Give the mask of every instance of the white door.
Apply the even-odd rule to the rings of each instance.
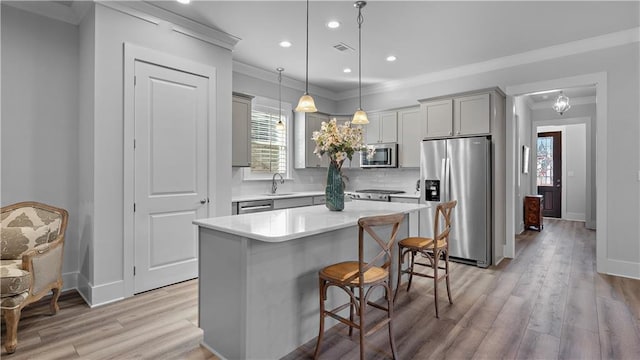
[[[135,211],[134,215],[135,231],[134,279],[136,293],[197,277],[198,273],[197,231],[191,220],[207,217],[207,124],[208,110],[207,93],[208,79],[203,77],[139,61],[135,61]]]

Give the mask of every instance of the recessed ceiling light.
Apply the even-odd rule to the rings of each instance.
[[[340,22],[336,21],[337,20],[332,20],[327,23],[326,26],[331,29],[335,29],[340,27]]]
[[[386,60],[386,61],[391,62],[395,61],[397,58],[395,56],[391,55],[387,57]]]
[[[282,47],[285,48],[291,47],[292,45],[292,43],[288,41],[282,41],[278,44]]]
[[[345,73],[351,73],[352,70],[349,68],[344,68],[343,71]]]
[[[191,0],[175,0],[178,2],[182,4],[189,4]]]

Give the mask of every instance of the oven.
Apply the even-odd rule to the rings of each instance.
[[[397,194],[405,193],[404,191],[396,190],[372,189],[364,189],[362,190],[357,190],[353,192],[347,192],[344,194],[351,199],[356,200],[379,201],[390,202],[390,195]]]

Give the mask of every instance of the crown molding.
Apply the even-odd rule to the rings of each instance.
[[[74,25],[78,25],[90,9],[92,4],[98,4],[156,25],[169,23],[168,27],[174,32],[200,40],[229,50],[233,49],[241,38],[204,25],[172,12],[163,9],[144,1],[74,1],[71,7],[52,1],[4,1],[3,3],[13,7]]]
[[[592,104],[596,104],[596,96],[589,96],[585,97],[571,98],[569,102],[571,106],[583,105]],[[528,107],[532,110],[552,109],[552,106],[555,102],[555,100],[551,100],[547,101],[539,102],[533,103]]]
[[[363,95],[369,95],[392,91],[396,90],[474,75],[527,64],[548,60],[625,45],[640,41],[640,27],[630,29],[598,36],[590,38],[542,48],[518,54],[497,58],[482,62],[475,63],[404,79],[390,81],[362,88]],[[337,94],[339,99],[354,98],[358,96],[358,89],[345,91]]]
[[[235,36],[191,20],[185,17],[153,5],[144,1],[99,1],[98,4],[157,25],[167,21],[171,30],[177,33],[191,37],[232,51],[235,46],[241,39]]]
[[[236,61],[233,61],[233,72],[245,75],[278,85],[276,70],[270,71],[240,62]],[[320,87],[309,84],[309,91],[312,95],[316,94],[317,95],[332,100],[338,100],[336,93]],[[284,75],[282,77],[282,84],[287,87],[304,92],[305,90],[305,84],[304,82],[289,78]]]
[[[2,1],[2,5],[7,5],[12,7],[56,20],[74,25],[78,25],[81,20],[79,14],[75,12],[73,8],[57,2],[49,1]]]

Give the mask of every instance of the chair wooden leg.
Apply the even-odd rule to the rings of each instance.
[[[450,289],[450,281],[449,256],[448,252],[445,252],[445,258],[446,278],[446,282],[447,292],[450,304],[453,304],[452,297]]]
[[[52,291],[53,295],[50,304],[50,310],[52,315],[56,315],[59,310],[58,300],[60,295],[60,288],[53,288]]]
[[[398,357],[396,352],[396,348],[393,333],[392,321],[393,319],[393,301],[390,297],[391,290],[389,286],[387,287],[388,311],[388,319],[389,317],[388,328],[390,345],[393,359],[397,359]]]
[[[397,297],[401,282],[402,270],[403,256],[403,252],[401,246],[398,250],[398,255],[397,274],[398,272],[396,286],[393,297],[393,302],[394,304]]]
[[[360,351],[360,360],[364,360],[365,350],[364,344],[365,332],[365,328],[364,324],[366,324],[365,319],[365,307],[366,301],[364,298],[365,295],[363,287],[359,287],[359,335],[360,345],[359,343]]]
[[[354,304],[353,299],[350,299],[350,314],[349,319],[352,324],[354,320],[354,312],[356,304]],[[349,331],[348,333],[349,337],[351,337],[353,332],[353,326],[350,325],[349,327]],[[354,288],[352,287],[350,287],[351,292],[353,295]]]
[[[324,300],[325,286],[326,282],[322,279],[319,279],[319,288],[320,310],[320,315],[319,332],[316,347],[313,358],[318,360],[321,345],[323,338],[324,331],[324,327],[325,309],[324,304],[325,298]]]
[[[436,251],[434,254],[432,263],[434,274],[433,272],[434,284],[434,298],[435,308],[436,318],[439,318],[438,307],[438,266],[440,254]]]
[[[409,274],[409,278],[407,288],[407,293],[410,289],[411,285],[413,276],[414,268],[415,257],[416,253],[415,251],[411,251],[411,257],[409,269],[410,270]]]
[[[17,345],[17,331],[21,313],[21,308],[16,308],[14,309],[3,309],[2,314],[5,319],[6,327],[5,348],[8,353],[14,353],[16,349]]]

